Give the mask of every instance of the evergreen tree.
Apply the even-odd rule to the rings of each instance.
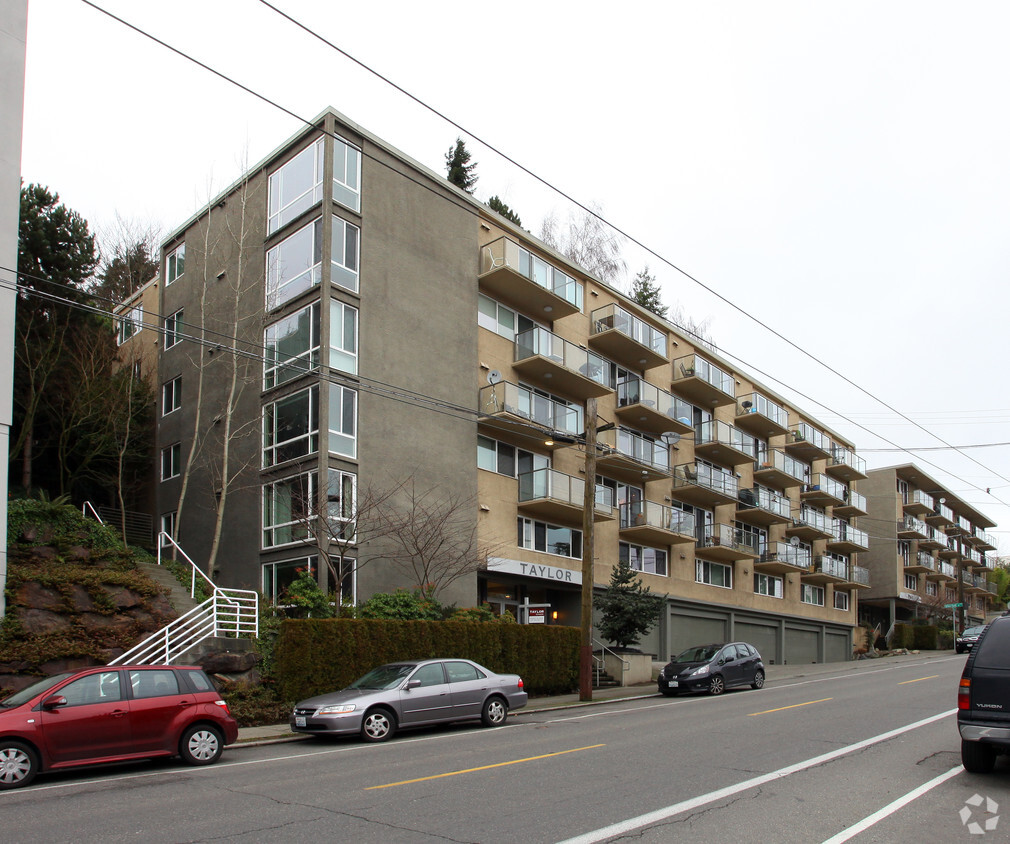
[[[661,596],[653,595],[648,587],[643,586],[637,573],[631,569],[627,560],[620,560],[617,567],[612,570],[609,586],[602,594],[594,597],[594,606],[602,614],[597,626],[602,636],[620,647],[626,647],[637,644],[642,636],[653,627],[662,612],[665,602]]]
[[[458,137],[454,145],[450,147],[446,155],[447,180],[472,195],[479,177],[474,173],[477,166],[476,162],[470,163],[471,155],[465,146],[463,139]]]
[[[640,305],[654,313],[661,318],[665,318],[668,310],[667,306],[662,304],[660,287],[656,282],[655,276],[651,274],[647,266],[638,273],[632,282],[629,296]]]
[[[496,195],[490,198],[487,203],[488,207],[515,224],[521,227],[522,223],[518,214],[514,211]]]

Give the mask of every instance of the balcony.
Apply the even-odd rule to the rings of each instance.
[[[936,501],[933,513],[925,515],[925,520],[930,524],[943,527],[951,526],[955,524],[955,519],[953,511],[948,505]]]
[[[737,404],[736,425],[764,438],[788,433],[788,414],[785,409],[759,393],[753,392],[746,395],[741,396]]]
[[[580,435],[582,430],[582,415],[579,410],[563,403],[538,394],[529,389],[510,382],[501,382],[483,387],[479,392],[479,408],[482,416],[495,419],[495,428],[509,430],[517,434],[530,435],[531,423],[544,427],[551,432],[574,436]]]
[[[939,557],[951,560],[955,562],[964,559],[964,555],[960,549],[959,545],[956,540],[952,538],[948,538],[947,545],[939,550],[938,555]]]
[[[867,568],[849,564],[849,576],[844,585],[848,588],[870,588],[869,570]]]
[[[827,462],[825,471],[848,482],[867,478],[865,460],[857,455],[852,451],[836,444],[832,444],[830,457]]]
[[[937,562],[931,554],[919,551],[913,556],[911,556],[904,566],[905,573],[925,573],[935,571]]]
[[[963,585],[963,589],[966,594],[974,594],[979,591],[976,586],[974,577],[969,571],[961,571],[961,580]]]
[[[920,490],[912,490],[907,494],[906,498],[902,503],[904,512],[914,516],[923,517],[934,514],[935,504],[932,494],[930,495]]]
[[[696,430],[694,445],[696,456],[735,466],[754,462],[757,454],[757,443],[754,436],[722,421],[713,420],[699,424]]]
[[[956,572],[953,565],[942,560],[936,560],[936,570],[926,572],[926,576],[927,580],[942,582],[945,581],[956,581]]]
[[[947,539],[945,535],[937,529],[929,525],[926,525],[926,537],[919,540],[919,548],[923,550],[939,550],[947,546]]]
[[[815,555],[810,570],[802,575],[802,581],[821,585],[832,583],[843,583],[849,581],[850,577],[849,571],[850,567],[849,562],[836,559],[827,555]]]
[[[794,455],[809,461],[815,459],[829,457],[831,447],[830,438],[807,423],[800,423],[791,433],[787,440],[785,447],[787,451]]]
[[[479,287],[500,301],[524,312],[531,312],[538,317],[552,320],[581,312],[583,300],[583,285],[563,271],[525,249],[507,237],[502,237],[482,247],[480,274],[478,278]]]
[[[986,532],[982,528],[975,527],[970,535],[965,538],[976,548],[982,550],[994,550],[999,546],[995,536]]]
[[[750,489],[743,489],[739,491],[739,498],[737,506],[737,516],[749,523],[765,525],[789,523],[791,519],[791,503],[789,499],[768,489],[761,487],[757,487]]]
[[[832,535],[826,543],[829,550],[839,553],[856,553],[868,550],[868,532],[855,528],[842,519],[833,519],[832,526]]]
[[[516,371],[546,387],[555,394],[583,399],[605,395],[615,390],[613,368],[609,361],[540,327],[535,327],[517,335],[514,345],[514,367]]]
[[[601,432],[598,442],[600,446],[597,457],[597,465],[599,469],[615,479],[637,483],[671,477],[670,449],[666,444],[652,440],[643,435],[624,428]]]
[[[792,520],[792,524],[786,529],[786,535],[795,536],[807,541],[830,538],[832,534],[832,525],[824,512],[805,504],[801,508],[799,517]]]
[[[735,381],[733,377],[698,355],[689,355],[673,361],[673,387],[680,393],[706,407],[730,404],[735,402]]]
[[[849,498],[849,491],[846,485],[825,474],[813,475],[809,484],[801,491],[801,498],[805,501],[822,505],[844,505]]]
[[[767,449],[759,453],[754,465],[754,477],[756,481],[782,487],[791,487],[805,483],[810,474],[810,466],[778,449]]]
[[[636,370],[646,370],[669,362],[667,350],[668,337],[666,332],[653,326],[615,304],[611,304],[593,311],[591,315],[591,334],[589,340],[591,346],[605,353],[614,360]]]
[[[731,525],[716,524],[703,526],[695,551],[696,557],[707,560],[727,562],[743,559],[757,559],[760,555],[757,536],[743,531]]]
[[[658,433],[672,431],[682,434],[693,434],[693,405],[686,401],[641,379],[636,377],[617,384],[617,404],[616,415],[623,422],[631,427]]]
[[[694,543],[696,539],[694,514],[656,502],[642,501],[620,505],[620,528],[622,538],[647,545],[662,546],[684,543]]]
[[[544,468],[518,475],[518,507],[523,513],[562,523],[580,522],[583,518],[584,506],[585,483],[583,479],[570,476],[553,469]],[[616,515],[613,499],[613,490],[597,484],[594,512],[594,521],[612,520]]]
[[[673,485],[677,497],[692,504],[710,506],[735,502],[738,496],[738,480],[735,474],[721,471],[702,462],[677,465],[674,470]]]
[[[755,571],[769,574],[782,575],[797,572],[805,573],[809,570],[812,559],[809,549],[796,547],[784,542],[769,543],[768,548],[754,564]]]
[[[990,594],[994,596],[998,595],[998,587],[996,583],[987,580],[985,584],[985,588]]]
[[[849,518],[867,514],[866,498],[861,494],[849,488],[848,493],[848,500],[842,504],[834,506],[833,514]]]
[[[901,539],[912,539],[919,540],[928,539],[927,526],[925,522],[910,515],[905,515],[904,518],[896,523],[897,531],[897,537]]]

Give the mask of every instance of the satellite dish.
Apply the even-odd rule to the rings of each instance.
[[[679,433],[672,431],[665,431],[660,436],[661,440],[667,445],[674,445],[681,439],[681,435]]]
[[[487,376],[487,380],[489,384],[494,385],[502,381],[503,376],[500,371],[496,370],[491,370]]]
[[[790,538],[790,545],[793,547],[797,547],[801,541],[799,537],[795,536]]]

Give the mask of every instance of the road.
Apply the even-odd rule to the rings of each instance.
[[[645,843],[679,840],[753,842],[933,842],[1005,840],[1005,830],[972,835],[967,825],[1010,813],[1010,760],[1002,758],[992,776],[969,775],[961,769],[953,706],[964,657],[938,656],[917,661],[867,663],[867,668],[770,683],[762,691],[732,691],[720,697],[650,698],[562,710],[516,714],[500,729],[460,726],[402,734],[384,745],[366,745],[356,741],[304,742],[229,749],[218,766],[194,770],[172,761],[43,776],[29,789],[0,794],[0,815],[13,840],[192,842],[200,841],[511,842],[608,841],[623,835]],[[961,812],[975,795],[982,800],[963,825]]]

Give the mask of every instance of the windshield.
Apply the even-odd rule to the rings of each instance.
[[[373,669],[347,687],[351,689],[368,689],[385,690],[395,688],[416,666],[408,664],[389,664]]]
[[[0,707],[10,708],[23,704],[55,685],[72,676],[74,672],[67,672],[52,676],[39,681],[25,689],[5,699],[0,703]]]
[[[678,663],[693,662],[703,662],[710,661],[720,649],[721,645],[709,645],[707,646],[697,646],[689,648],[681,652],[673,661]]]
[[[984,626],[978,626],[965,629],[962,636],[977,636],[981,634],[984,629]]]

